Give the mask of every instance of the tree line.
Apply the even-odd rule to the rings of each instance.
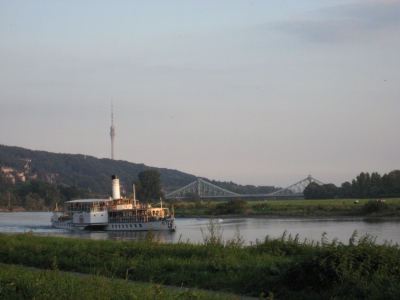
[[[229,182],[223,181],[225,182],[221,182],[213,180],[209,181],[210,180],[205,180],[207,181],[222,188],[238,194],[267,194],[272,193],[281,189],[280,187],[269,186],[265,186],[241,185],[236,184],[231,181]]]
[[[3,207],[4,209],[13,210],[18,207],[31,211],[37,211],[50,210],[54,208],[56,204],[61,205],[66,201],[82,198],[99,198],[103,195],[95,194],[91,194],[88,190],[81,189],[76,186],[68,186],[64,184],[56,184],[43,180],[36,179],[20,183],[13,185],[9,179],[2,175],[0,177],[0,207]]]
[[[304,190],[304,195],[306,199],[331,199],[338,198],[342,199],[361,198],[383,198],[400,197],[400,170],[394,170],[382,176],[376,172],[370,173],[372,174],[362,172],[354,179],[350,182],[347,181],[343,183],[338,187],[333,184],[328,184],[320,185],[314,182],[310,183]]]
[[[87,189],[83,189],[76,186],[69,186],[65,184],[56,184],[43,180],[36,179],[25,182],[20,182],[14,185],[10,179],[1,174],[0,179],[0,207],[11,210],[17,207],[21,207],[26,210],[35,211],[51,210],[57,205],[62,206],[66,201],[78,199],[92,198],[90,199],[107,198],[112,194],[111,187],[111,177],[108,181],[109,190],[105,193],[94,193]],[[138,178],[134,182],[136,189],[136,195],[138,199],[145,203],[154,203],[163,197],[160,173],[156,170],[145,170],[138,173]],[[134,195],[130,194],[125,196],[131,197]]]

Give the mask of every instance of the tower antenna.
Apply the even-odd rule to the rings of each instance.
[[[113,99],[111,99],[111,125],[110,129],[111,145],[111,159],[114,160],[114,142],[115,132],[115,128],[113,124]]]

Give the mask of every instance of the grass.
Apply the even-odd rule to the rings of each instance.
[[[207,232],[203,232],[203,243],[197,245],[181,242],[174,244],[161,244],[150,231],[142,241],[127,241],[93,240],[35,236],[31,234],[13,235],[0,235],[0,261],[9,265],[14,264],[51,270],[49,278],[44,275],[44,281],[56,276],[58,271],[70,271],[94,275],[86,280],[95,280],[87,286],[95,288],[98,284],[106,286],[108,281],[105,277],[147,282],[159,285],[163,284],[228,292],[243,295],[263,296],[272,295],[280,299],[336,299],[340,298],[353,299],[400,299],[400,246],[387,243],[379,246],[370,236],[358,237],[356,231],[346,245],[336,240],[328,243],[323,235],[320,241],[300,241],[298,237],[284,234],[278,238],[266,237],[253,243],[249,246],[243,246],[239,231],[234,239],[224,241],[218,224],[211,220]],[[5,290],[16,295],[22,291],[35,289],[35,278],[5,279],[9,271],[0,273],[0,283],[1,291]],[[69,284],[66,280],[62,292],[68,300]],[[173,299],[202,299],[188,294]],[[124,295],[117,299],[135,299]],[[155,298],[154,286],[149,288]],[[48,290],[49,295],[54,295],[54,290]],[[63,284],[61,280],[55,286]]]
[[[201,216],[199,217],[214,216],[268,216],[291,217],[321,217],[325,216],[329,217],[354,216],[396,217],[400,217],[400,199],[396,198],[385,199],[386,208],[379,210],[367,211],[363,209],[365,204],[376,200],[366,199],[343,199],[321,200],[280,200],[258,201],[247,201],[244,206],[233,209],[228,209],[233,205],[229,205],[229,202],[207,202],[185,203],[175,204],[175,215],[178,217]],[[354,201],[358,201],[357,205]],[[225,209],[222,208],[225,204]]]
[[[200,300],[205,299],[239,299],[234,296],[230,296],[218,293],[213,294],[205,293],[200,291],[183,289],[181,291],[177,290],[170,290],[158,284],[140,283],[134,283],[124,280],[112,279],[100,276],[79,276],[75,274],[64,273],[57,270],[34,271],[8,265],[0,264],[0,299],[37,299],[46,300],[69,299],[100,300],[147,299],[151,300],[158,299],[196,299]]]

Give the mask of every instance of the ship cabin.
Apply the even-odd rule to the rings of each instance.
[[[109,223],[132,222],[144,222],[161,220],[165,220],[171,217],[171,215],[168,208],[157,207],[153,207],[149,204],[139,204],[139,200],[125,198],[117,199],[110,200],[111,204],[109,210]]]
[[[111,200],[105,199],[81,199],[79,200],[75,200],[67,201],[65,205],[66,205],[66,211],[71,212],[94,212],[107,211],[109,206],[110,206]]]

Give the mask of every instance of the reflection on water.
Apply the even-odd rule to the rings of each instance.
[[[354,218],[336,219],[317,218],[313,219],[281,218],[231,218],[222,220],[219,224],[225,240],[235,238],[236,227],[247,244],[253,243],[257,240],[264,240],[266,236],[275,237],[281,236],[285,231],[293,236],[298,234],[301,241],[305,239],[319,241],[325,231],[328,241],[336,238],[346,244],[354,232],[358,231],[358,237],[368,234],[376,238],[377,243],[388,241],[400,244],[400,220],[386,220]],[[19,213],[0,213],[0,232],[10,234],[27,232],[32,231],[34,235],[59,236],[73,238],[106,239],[119,240],[137,240],[145,238],[147,232],[105,231],[83,231],[52,228],[50,224],[51,212],[23,212]],[[176,220],[177,232],[162,231],[153,233],[161,242],[170,243],[184,242],[197,243],[203,243],[203,234],[208,234],[207,226],[209,219],[184,218]]]

